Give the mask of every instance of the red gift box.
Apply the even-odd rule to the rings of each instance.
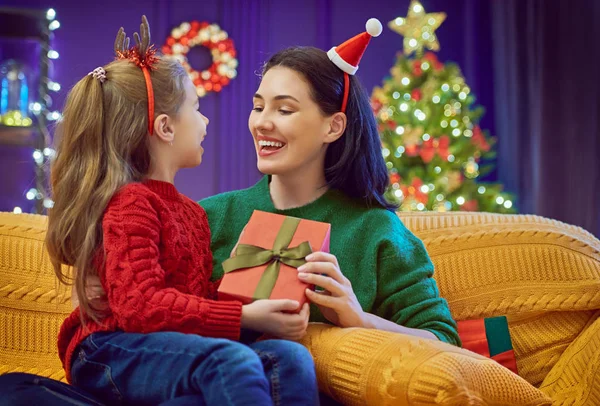
[[[499,316],[495,317],[471,320],[457,321],[458,333],[461,339],[463,348],[492,359],[496,361],[516,374],[518,374],[516,360],[506,316]]]
[[[222,262],[225,273],[218,290],[219,300],[238,300],[245,304],[261,299],[290,299],[298,301],[301,307],[307,300],[304,289],[314,287],[299,280],[297,268],[305,262],[304,257],[314,251],[329,252],[330,224],[259,211],[254,211],[241,236],[232,258]]]

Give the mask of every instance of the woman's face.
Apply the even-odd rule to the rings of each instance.
[[[252,134],[257,154],[257,167],[263,174],[280,175],[306,170],[316,165],[324,166],[326,147],[331,141],[331,117],[324,116],[319,107],[311,98],[309,85],[302,75],[291,69],[284,67],[274,67],[267,71],[253,99],[253,109],[249,117],[249,128]]]

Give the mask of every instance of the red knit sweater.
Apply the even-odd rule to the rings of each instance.
[[[102,221],[105,264],[99,271],[100,280],[107,295],[110,314],[99,324],[87,319],[85,328],[80,324],[79,307],[64,321],[58,336],[58,351],[69,382],[71,362],[74,350],[86,337],[95,332],[120,330],[128,332],[145,333],[161,331],[175,331],[238,340],[240,332],[242,304],[234,301],[221,302],[215,301],[218,284],[209,280],[212,272],[212,255],[210,249],[210,231],[205,212],[198,204],[180,194],[171,183],[149,180],[142,184],[136,183],[125,186],[109,202]]]

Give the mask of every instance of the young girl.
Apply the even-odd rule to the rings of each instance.
[[[173,181],[178,169],[198,166],[202,160],[202,146],[209,120],[200,113],[195,89],[183,68],[177,61],[156,56],[150,41],[148,24],[144,16],[140,36],[135,33],[136,45],[129,49],[129,41],[121,28],[115,43],[116,61],[96,69],[78,82],[69,94],[60,128],[60,137],[51,178],[55,204],[49,215],[47,246],[56,274],[62,282],[68,282],[69,276],[63,272],[62,264],[73,268],[79,306],[63,324],[58,339],[59,354],[69,381],[111,404],[157,404],[163,402],[217,405],[310,405],[318,402],[314,366],[310,354],[299,344],[282,340],[267,340],[247,345],[239,343],[241,327],[283,338],[298,339],[305,333],[308,317],[307,305],[297,315],[286,312],[298,308],[298,302],[266,300],[243,306],[238,302],[213,301],[218,284],[209,280],[212,270],[209,227],[204,210],[176,190]],[[106,306],[86,297],[86,281],[98,277],[106,294]]]

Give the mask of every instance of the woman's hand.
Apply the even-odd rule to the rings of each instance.
[[[301,281],[318,286],[326,290],[322,292],[317,292],[307,289],[306,294],[310,301],[317,305],[326,319],[340,327],[365,327],[366,314],[359,303],[354,292],[350,281],[342,274],[336,257],[332,254],[321,252],[314,252],[306,257],[307,263],[298,268],[298,276]]]
[[[297,301],[284,299],[278,300],[264,299],[266,300],[258,300],[242,307],[242,327],[247,328],[280,338],[296,341],[300,339],[305,335],[308,324],[309,314],[309,306],[306,302],[299,313],[288,313],[298,309],[299,304]]]

